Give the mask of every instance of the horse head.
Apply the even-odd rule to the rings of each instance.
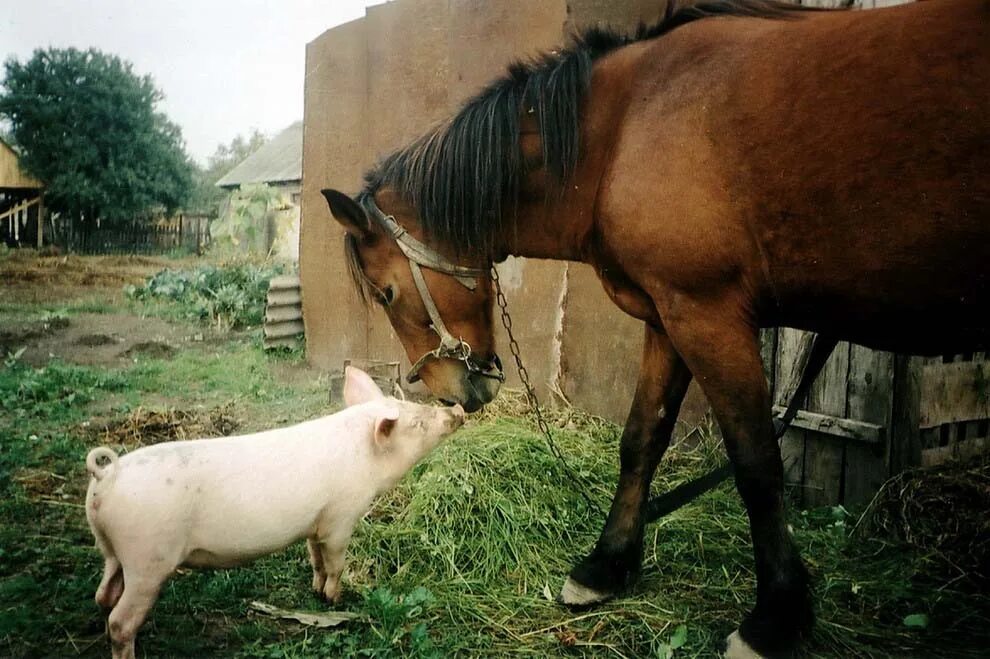
[[[377,303],[386,313],[413,366],[406,378],[410,382],[422,380],[437,397],[450,404],[459,403],[469,412],[478,410],[495,397],[504,378],[500,361],[494,349],[492,310],[494,297],[488,262],[468,265],[459,262],[463,255],[426,244],[413,208],[387,187],[374,193],[363,193],[354,198],[333,189],[323,190],[333,216],[346,229],[345,252],[350,272],[363,299]]]

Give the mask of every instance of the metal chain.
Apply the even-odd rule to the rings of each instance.
[[[580,480],[569,465],[561,451],[554,441],[549,425],[543,416],[540,405],[530,380],[528,371],[522,362],[520,346],[514,337],[512,330],[512,321],[507,308],[507,299],[503,292],[497,270],[493,264],[491,268],[491,278],[494,283],[497,303],[501,310],[501,319],[509,340],[509,348],[516,364],[520,379],[524,387],[527,401],[535,416],[537,425],[543,434],[551,454],[556,458],[569,478],[575,483],[580,485]],[[584,487],[578,490],[592,511],[596,511],[600,515],[604,514],[602,510],[590,497]]]

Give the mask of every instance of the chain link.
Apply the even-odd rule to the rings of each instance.
[[[527,369],[522,362],[520,346],[514,337],[512,330],[512,320],[507,309],[507,299],[503,292],[497,270],[493,264],[491,268],[491,278],[495,287],[496,301],[501,310],[501,320],[508,336],[509,348],[515,362],[519,376],[524,388],[528,404],[534,414],[538,428],[543,434],[550,452],[559,462],[567,476],[576,484],[580,484],[580,480],[570,466],[553,438],[549,424],[544,417]],[[595,511],[600,515],[604,514],[602,510],[590,497],[584,487],[578,490],[591,510]]]

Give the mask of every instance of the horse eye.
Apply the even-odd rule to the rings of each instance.
[[[390,306],[395,299],[394,290],[392,286],[386,286],[379,291],[379,302],[384,306]]]

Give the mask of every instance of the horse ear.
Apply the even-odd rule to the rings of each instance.
[[[334,189],[325,189],[321,191],[327,201],[332,215],[345,229],[349,233],[360,239],[365,239],[370,235],[368,218],[363,208],[346,194]]]

